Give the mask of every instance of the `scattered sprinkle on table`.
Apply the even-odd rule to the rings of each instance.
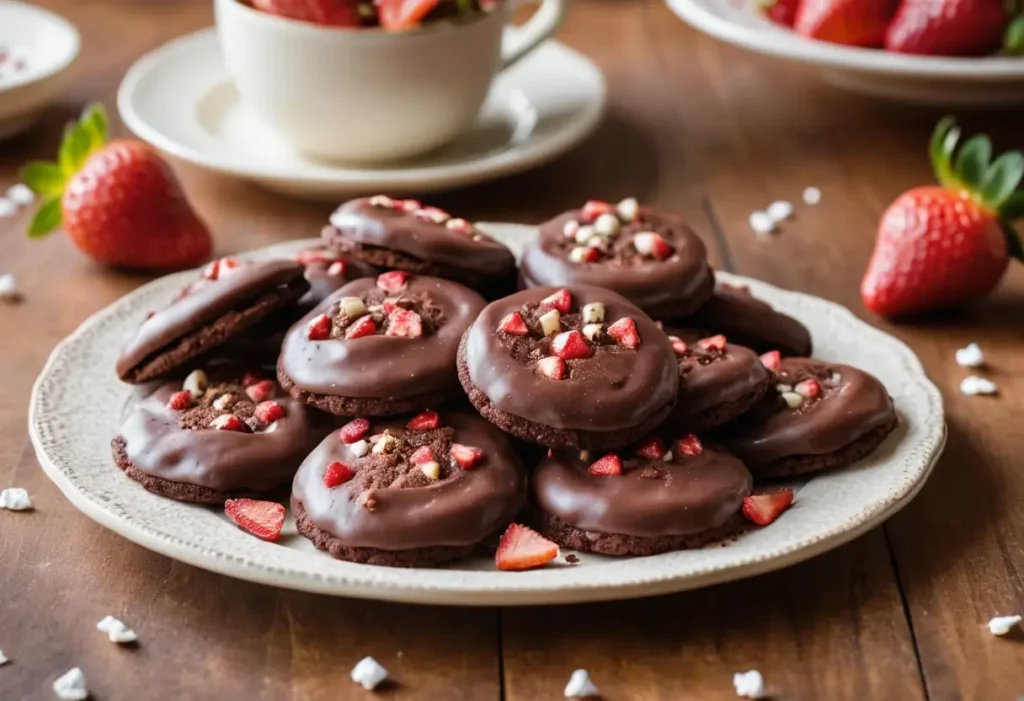
[[[809,205],[816,205],[821,202],[822,194],[818,188],[812,186],[804,189],[802,196],[804,202]]]
[[[1000,636],[1004,636],[1011,632],[1014,628],[1018,626],[1022,619],[1021,615],[1010,615],[1008,616],[998,616],[991,619],[988,623],[989,630],[993,635]]]
[[[0,493],[0,508],[13,511],[23,511],[32,509],[32,502],[26,489],[13,487],[4,489]]]
[[[998,391],[997,385],[989,379],[974,375],[972,375],[963,379],[960,385],[960,392],[965,395],[969,396],[982,395],[995,395]]]
[[[780,200],[770,204],[766,211],[769,217],[775,222],[781,222],[789,218],[794,212],[794,206],[790,201]]]
[[[2,650],[0,650],[0,666],[2,666],[6,664],[10,661],[8,657],[5,656]]]
[[[734,674],[733,681],[736,693],[739,697],[751,699],[761,699],[765,698],[765,694],[763,678],[760,672],[756,670],[751,670],[746,672]]]
[[[351,679],[362,686],[365,690],[373,690],[388,678],[388,671],[372,657],[369,656],[362,658],[352,670],[351,675]]]
[[[8,198],[4,197],[0,197],[0,218],[6,218],[14,216],[18,210],[17,204]]]
[[[983,353],[980,347],[977,343],[972,342],[965,347],[957,350],[955,354],[955,360],[957,364],[962,367],[977,368],[983,366],[985,362]]]
[[[774,232],[776,228],[776,222],[766,211],[754,211],[749,216],[749,224],[751,228],[756,233],[763,235],[769,234]]]
[[[112,616],[108,615],[97,624],[97,629],[107,634],[110,641],[119,644],[129,644],[137,641],[137,634],[130,628],[120,620]]]
[[[590,698],[597,697],[600,693],[591,680],[587,671],[583,669],[577,669],[572,674],[564,690],[564,696],[567,698]]]
[[[35,201],[35,195],[31,189],[23,183],[19,183],[10,187],[6,193],[6,197],[17,205],[23,207],[32,205]]]
[[[75,667],[70,670],[53,682],[53,689],[58,698],[64,701],[84,701],[88,698],[89,693],[86,687],[86,680],[81,668]]]
[[[17,288],[17,282],[13,274],[0,274],[0,301],[11,302],[15,302],[19,300],[21,296]]]

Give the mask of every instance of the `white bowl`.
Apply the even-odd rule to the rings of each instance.
[[[955,58],[903,55],[882,50],[851,47],[804,38],[768,20],[748,0],[666,0],[668,7],[678,16],[692,26],[723,41],[769,56],[816,66],[826,81],[851,91],[906,102],[933,104],[986,106],[1024,104],[1024,58],[1007,57]]]
[[[43,107],[57,97],[70,77],[70,70],[79,53],[80,39],[77,30],[64,19],[48,11],[32,5],[12,0],[0,0],[0,45],[24,50],[26,57],[26,70],[0,80],[0,139],[14,135],[31,125]]]

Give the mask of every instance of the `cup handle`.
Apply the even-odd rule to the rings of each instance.
[[[535,13],[520,27],[516,37],[505,36],[502,47],[500,71],[510,67],[535,49],[544,41],[554,34],[562,22],[565,12],[567,0],[513,0],[513,8],[526,2],[539,2],[539,6]]]

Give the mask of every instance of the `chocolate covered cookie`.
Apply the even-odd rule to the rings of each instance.
[[[521,263],[521,279],[524,286],[552,285],[559,286],[592,285],[610,289],[625,297],[655,319],[669,319],[689,315],[707,301],[714,287],[714,276],[707,263],[705,245],[679,217],[637,205],[631,197],[616,206],[596,201],[587,202],[582,209],[569,211],[541,225],[538,239],[526,246]]]
[[[608,449],[628,444],[663,421],[675,404],[678,382],[676,358],[665,334],[638,308],[619,295],[601,288],[579,286],[572,288],[534,287],[490,304],[467,331],[459,350],[459,378],[474,407],[488,420],[514,436],[549,447]]]
[[[532,493],[536,504],[535,525],[539,532],[564,547],[610,555],[647,555],[700,546],[732,535],[744,528],[740,510],[752,486],[752,477],[741,461],[717,444],[701,441],[696,435],[663,433],[616,452],[599,455],[569,451],[553,451],[540,462],[532,478]]]
[[[477,293],[453,281],[390,271],[375,278],[364,278],[345,285],[292,327],[286,335],[278,363],[278,378],[284,388],[296,399],[339,416],[385,416],[431,409],[461,394],[454,364],[460,337],[486,303]]]
[[[311,288],[298,303],[304,308],[303,314],[314,307],[343,286],[351,281],[365,277],[375,277],[382,271],[374,266],[344,256],[327,246],[317,246],[295,253],[294,260],[305,267],[304,275]]]
[[[770,305],[754,297],[747,288],[719,283],[710,299],[692,315],[674,322],[678,325],[694,328],[702,328],[726,335],[731,340],[762,353],[777,350],[784,356],[808,357],[812,353],[812,341],[808,329],[796,319],[773,309]]]
[[[152,492],[181,501],[218,504],[233,497],[266,494],[288,484],[306,455],[338,423],[334,418],[311,410],[287,397],[273,380],[223,367],[194,370],[183,382],[167,382],[132,410],[112,443],[115,462],[126,474]]]
[[[293,481],[292,506],[299,533],[334,557],[355,562],[394,566],[433,566],[468,555],[485,538],[505,527],[522,507],[526,497],[526,473],[503,433],[475,415],[453,412],[427,412],[411,418],[374,420],[356,419],[329,436],[306,458]]]
[[[200,279],[186,287],[170,305],[152,313],[123,348],[116,364],[116,371],[121,380],[130,383],[143,383],[168,376],[176,370],[285,308],[292,306],[308,291],[309,285],[303,277],[304,267],[292,261],[239,262],[229,257],[212,262],[204,269]]]
[[[759,403],[773,384],[773,375],[758,355],[748,348],[729,342],[724,335],[702,337],[690,330],[665,327],[677,357],[680,379],[678,403],[665,424],[676,431],[701,432],[717,428],[741,416]]]
[[[882,384],[871,375],[850,366],[802,358],[782,359],[774,390],[764,402],[722,434],[722,440],[751,470],[757,480],[813,473],[848,465],[864,457],[874,450],[897,425],[897,418],[892,401]]]
[[[397,269],[421,275],[450,279],[472,288],[490,300],[514,292],[516,281],[516,262],[510,250],[465,219],[454,217],[435,207],[424,206],[414,200],[378,196],[353,200],[342,205],[330,216],[330,225],[323,230],[322,236],[329,245],[346,256],[380,268]]]

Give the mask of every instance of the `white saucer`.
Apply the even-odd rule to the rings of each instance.
[[[511,573],[496,570],[492,555],[483,554],[439,569],[409,569],[357,564],[334,560],[297,534],[290,519],[278,544],[261,541],[232,526],[218,509],[180,503],[149,493],[115,467],[109,445],[126,408],[136,401],[134,389],[119,382],[111,369],[123,339],[133,333],[148,311],[168,303],[197,271],[170,275],[147,284],[94,315],[56,348],[34,386],[29,413],[30,432],[41,466],[72,503],[92,519],[140,545],[178,560],[233,577],[289,588],[353,597],[448,605],[502,605],[564,603],[654,595],[748,577],[797,563],[847,542],[886,520],[909,502],[923,486],[946,441],[942,398],[912,351],[899,340],[867,324],[832,302],[739,276],[715,273],[722,281],[749,285],[754,294],[805,323],[812,331],[816,358],[859,366],[879,377],[894,399],[901,425],[867,458],[850,467],[815,476],[799,486],[795,505],[770,526],[747,533],[727,544],[654,556],[616,559],[583,553],[575,566],[561,560],[535,571]],[[536,235],[535,227],[485,223],[480,226],[517,251],[525,240]],[[252,258],[284,257],[314,242],[296,241],[252,252]]]
[[[0,75],[0,139],[10,137],[31,125],[42,108],[58,96],[70,76],[70,69],[79,53],[80,38],[76,29],[64,19],[53,13],[30,4],[8,0],[0,0],[0,47],[6,47],[25,60],[25,70]]]
[[[170,42],[140,59],[128,72],[119,90],[118,107],[129,129],[164,152],[207,168],[253,181],[268,188],[300,197],[335,200],[357,194],[384,192],[396,194],[423,193],[481,182],[527,169],[553,159],[578,143],[595,130],[603,113],[606,97],[604,78],[598,68],[586,58],[556,42],[550,42],[498,78],[477,122],[462,138],[434,154],[411,161],[378,168],[349,168],[336,164],[314,161],[293,151],[239,102],[239,97],[226,72],[213,28]]]

